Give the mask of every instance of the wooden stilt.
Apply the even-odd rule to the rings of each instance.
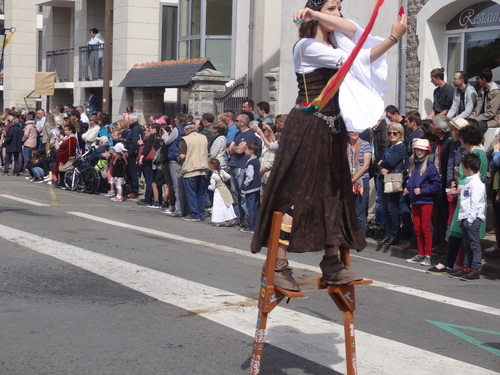
[[[327,289],[328,293],[339,309],[343,312],[344,322],[345,347],[346,351],[346,361],[347,375],[357,375],[357,365],[355,341],[354,314],[353,313],[356,307],[355,302],[355,292],[354,287],[357,285],[368,285],[374,282],[371,280],[366,280],[356,281],[341,285],[331,285],[327,284],[320,278],[317,279],[318,289]],[[350,258],[349,249],[341,249],[340,258],[343,262],[345,266],[350,267]]]
[[[273,216],[266,261],[263,275],[261,279],[261,285],[258,304],[258,315],[255,335],[249,375],[256,375],[260,373],[260,368],[263,351],[266,326],[268,315],[285,297],[290,298],[299,298],[304,296],[303,293],[290,291],[274,286],[274,272],[275,268],[279,242],[279,238],[283,214],[279,212],[274,212]]]
[[[274,277],[281,225],[283,214],[279,212],[274,212],[273,217],[266,261],[263,275],[261,279],[261,285],[258,306],[258,315],[255,335],[249,375],[256,375],[260,373],[260,369],[263,352],[265,333],[268,315],[285,297],[290,298],[297,298],[304,297],[303,293],[290,291],[274,286]],[[338,308],[343,312],[344,318],[344,326],[347,375],[357,375],[354,318],[353,313],[355,309],[355,292],[354,287],[357,285],[367,285],[372,283],[372,280],[363,280],[341,285],[328,285],[320,277],[317,281],[318,289],[326,289]],[[345,266],[350,267],[350,255],[348,249],[341,249],[340,258],[343,262]]]

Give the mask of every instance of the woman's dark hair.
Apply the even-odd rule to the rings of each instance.
[[[301,22],[299,29],[299,38],[314,38],[317,29],[318,21],[312,21],[310,22]],[[323,1],[325,0],[308,0],[304,8],[309,8],[315,11],[320,11],[325,4],[329,0]]]
[[[72,124],[69,124],[67,125],[63,128],[70,130],[73,134],[76,133],[76,129],[75,128]]]
[[[276,133],[277,132],[277,128],[275,123],[267,123],[267,124],[271,129],[273,133]]]
[[[482,143],[483,139],[483,135],[481,131],[476,127],[473,125],[467,125],[459,130],[459,137],[462,139],[463,143],[474,146],[480,145]]]
[[[162,127],[158,124],[154,123],[150,125],[149,124],[149,128],[155,130],[156,133],[159,133],[161,128]]]
[[[480,129],[480,127],[478,121],[474,119],[470,118],[466,118],[466,119],[469,124],[470,125],[474,126],[479,129]]]
[[[422,133],[422,137],[423,139],[427,139],[431,142],[435,142],[438,138],[432,132],[432,127],[431,129],[432,121],[433,120],[428,120],[426,119],[421,121],[422,129],[421,127]]]
[[[108,113],[104,113],[104,112],[100,114],[99,118],[99,122],[101,126],[108,125],[110,122],[110,115]]]

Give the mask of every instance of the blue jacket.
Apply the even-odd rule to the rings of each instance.
[[[260,163],[258,157],[253,157],[247,161],[247,165],[244,174],[243,180],[240,188],[242,193],[247,194],[255,192],[260,191],[261,186],[260,167]]]
[[[168,154],[168,160],[171,161],[177,161],[177,159],[179,155],[179,149],[180,143],[182,139],[186,134],[184,130],[184,124],[181,124],[177,126],[176,127],[178,134],[177,138],[169,145]]]
[[[420,171],[422,164],[422,160],[415,160],[415,166],[405,188],[409,191],[410,204],[434,204],[433,198],[433,194],[439,192],[441,188],[441,178],[435,166],[430,162],[428,162],[426,170],[423,176],[420,175]],[[420,194],[416,195],[414,192],[414,188],[420,188]]]
[[[405,161],[407,157],[406,148],[403,142],[399,143],[386,148],[385,153],[382,159],[382,162],[379,166],[379,171],[384,168],[388,170],[390,174],[391,173],[402,173],[404,167]],[[380,174],[381,178],[384,176]]]

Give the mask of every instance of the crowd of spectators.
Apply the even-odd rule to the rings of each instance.
[[[82,106],[55,107],[47,114],[41,108],[35,112],[6,110],[3,116],[1,143],[3,174],[22,175],[34,183],[47,183],[64,190],[64,173],[73,167],[75,158],[88,151],[87,166],[107,167],[105,195],[116,203],[134,199],[140,205],[186,221],[205,221],[206,215],[212,215],[212,226],[237,226],[244,232],[253,233],[260,203],[260,197],[265,188],[286,122],[286,115],[271,116],[268,102],[258,102],[254,111],[254,102],[248,99],[243,102],[241,112],[228,111],[216,114],[205,113],[198,119],[188,114],[178,113],[176,117],[149,115],[146,120],[129,106],[120,120],[112,123],[108,114],[100,112],[88,118]],[[483,127],[473,116],[448,118],[434,109],[428,119],[423,120],[418,112],[412,111],[403,116],[395,106],[386,107],[385,115],[378,124],[362,133],[350,131],[346,148],[350,167],[357,214],[361,228],[365,233],[371,224],[383,228],[377,244],[394,246],[403,241],[402,247],[417,249],[418,254],[406,261],[429,266],[432,248],[442,253],[442,260],[427,272],[442,275],[463,266],[462,233],[459,224],[459,197],[466,178],[461,161],[469,153],[475,153],[480,159],[480,181],[488,183],[495,214],[495,226],[500,225],[499,173],[500,165],[500,136],[498,132],[489,150],[484,150]],[[370,181],[373,177],[376,194],[375,216],[368,221]],[[402,175],[401,188],[387,191],[387,176]],[[486,250],[489,256],[500,256],[498,245]],[[475,99],[468,86],[455,84],[458,91],[461,87],[469,92],[467,97]],[[454,116],[466,106],[459,103],[451,110]],[[455,77],[463,83],[467,74],[460,72]],[[485,221],[481,224],[480,236],[484,236]],[[140,196],[142,184],[145,192]],[[486,182],[488,170],[491,176]]]

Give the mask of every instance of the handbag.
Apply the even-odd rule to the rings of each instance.
[[[75,168],[73,164],[76,158],[75,156],[71,156],[66,163],[60,163],[59,167],[59,171],[64,172],[65,172],[70,169],[71,169]]]
[[[156,150],[152,146],[151,148],[147,155],[145,157],[144,155],[143,161],[152,161],[154,158],[156,154]],[[142,155],[144,149],[144,145],[140,145],[139,148],[138,152],[138,156],[139,158],[141,154]]]
[[[384,193],[393,193],[402,192],[403,188],[403,173],[391,173],[393,174],[388,174],[384,176]]]

